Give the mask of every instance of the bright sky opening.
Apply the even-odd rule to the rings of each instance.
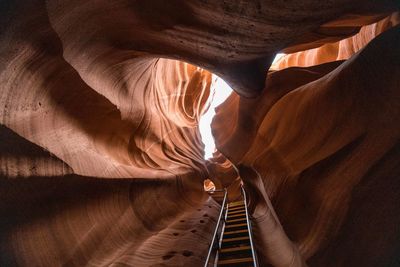
[[[272,63],[273,65],[275,63],[284,56],[286,55],[283,53],[277,53]]]
[[[199,126],[202,139],[205,146],[205,159],[211,158],[212,154],[215,150],[215,146],[214,139],[211,132],[211,123],[213,118],[215,114],[215,108],[219,105],[225,101],[232,92],[231,88],[224,80],[220,78],[216,75],[213,75],[213,81],[211,85],[211,94],[215,93],[210,106],[210,107],[206,113],[201,117]]]
[[[216,75],[213,74],[213,81],[211,85],[211,96],[214,92],[214,96],[211,102],[210,107],[206,113],[201,117],[199,126],[202,140],[205,146],[205,159],[208,159],[212,157],[212,154],[215,150],[215,144],[214,139],[212,135],[211,128],[211,123],[213,118],[215,114],[215,108],[224,102],[232,92],[232,88],[222,79]],[[273,62],[275,62],[286,54],[278,53],[275,58]]]

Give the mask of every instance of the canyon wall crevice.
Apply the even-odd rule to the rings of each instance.
[[[252,196],[260,196],[253,201],[260,203],[254,211],[256,226],[256,238],[260,248],[260,256],[275,266],[290,266],[290,259],[301,257],[286,244],[274,244],[278,239],[283,241],[286,237],[272,238],[278,232],[275,227],[282,228],[304,258],[312,258],[311,262],[331,266],[371,266],[378,263],[383,266],[394,256],[393,251],[387,248],[397,246],[398,240],[391,236],[399,234],[392,228],[380,233],[379,243],[388,250],[373,249],[375,245],[372,238],[359,243],[356,239],[365,228],[356,229],[350,220],[369,220],[368,227],[376,223],[382,225],[381,214],[362,214],[354,209],[353,195],[363,194],[364,205],[376,211],[383,198],[392,204],[398,197],[382,192],[372,194],[373,188],[364,188],[360,193],[358,184],[382,179],[382,187],[398,186],[398,170],[392,166],[399,160],[398,148],[400,113],[398,86],[400,50],[400,29],[397,25],[375,38],[363,49],[347,60],[309,67],[285,69],[271,73],[267,79],[265,93],[268,97],[251,100],[234,95],[218,109],[213,125],[219,150],[236,165],[251,166],[251,170],[240,174],[245,184],[255,179],[261,180],[249,188]],[[340,231],[344,231],[343,225],[351,225],[353,233],[340,237],[342,243],[358,247],[356,255],[340,254],[339,250],[347,248],[333,246],[320,250],[330,244],[335,243]],[[372,168],[380,169],[387,164],[392,165],[385,172],[370,174]],[[280,255],[277,262],[272,261],[274,255],[268,252],[284,253],[286,246],[286,255]],[[239,140],[251,140],[238,150],[236,145]],[[387,221],[397,220],[397,215],[386,213]],[[330,265],[325,262],[334,254],[336,259]],[[367,199],[364,194],[367,190],[375,197]],[[227,127],[233,130],[224,132],[218,129]],[[303,73],[308,73],[300,77],[292,75]],[[390,181],[386,176],[393,177]]]

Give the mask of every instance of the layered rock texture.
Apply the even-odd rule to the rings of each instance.
[[[202,1],[198,0],[98,1],[23,1],[2,1],[0,8],[0,266],[203,266],[220,206],[204,190],[204,179],[210,179],[217,189],[227,187],[231,201],[239,197],[239,187],[242,182],[249,194],[258,257],[262,266],[398,266],[400,242],[400,143],[400,40],[398,1]],[[204,160],[203,146],[198,128],[199,118],[207,109],[212,98],[211,73],[215,73],[227,81],[235,91],[217,110],[212,126],[218,150],[210,161]],[[278,52],[288,53],[269,70],[273,57]]]

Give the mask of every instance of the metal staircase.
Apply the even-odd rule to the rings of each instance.
[[[251,223],[248,215],[246,193],[242,187],[242,200],[226,204],[226,190],[224,191],[224,197],[222,203],[221,210],[214,233],[205,265],[205,267],[216,266],[237,267],[246,266],[258,266],[251,233]]]

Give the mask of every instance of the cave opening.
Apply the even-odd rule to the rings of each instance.
[[[199,127],[202,140],[205,147],[204,150],[205,153],[203,158],[207,159],[211,158],[215,149],[215,145],[214,138],[212,134],[211,127],[212,120],[215,115],[215,108],[221,104],[230,96],[232,92],[232,88],[221,78],[214,74],[213,75],[212,83],[210,87],[211,92],[210,95],[210,105],[208,109],[202,116],[200,119]]]
[[[204,190],[208,192],[212,192],[216,190],[216,187],[214,183],[209,179],[205,179],[204,182]]]
[[[213,118],[215,115],[215,108],[223,103],[232,93],[233,89],[221,78],[213,73],[212,78],[212,83],[210,87],[210,105],[207,111],[201,116],[199,124],[199,128],[203,144],[204,144],[204,159],[208,159],[212,157],[214,152],[216,148],[214,138],[212,134],[211,125]],[[283,53],[277,53],[274,58],[272,64],[276,63],[280,59],[286,54]]]

